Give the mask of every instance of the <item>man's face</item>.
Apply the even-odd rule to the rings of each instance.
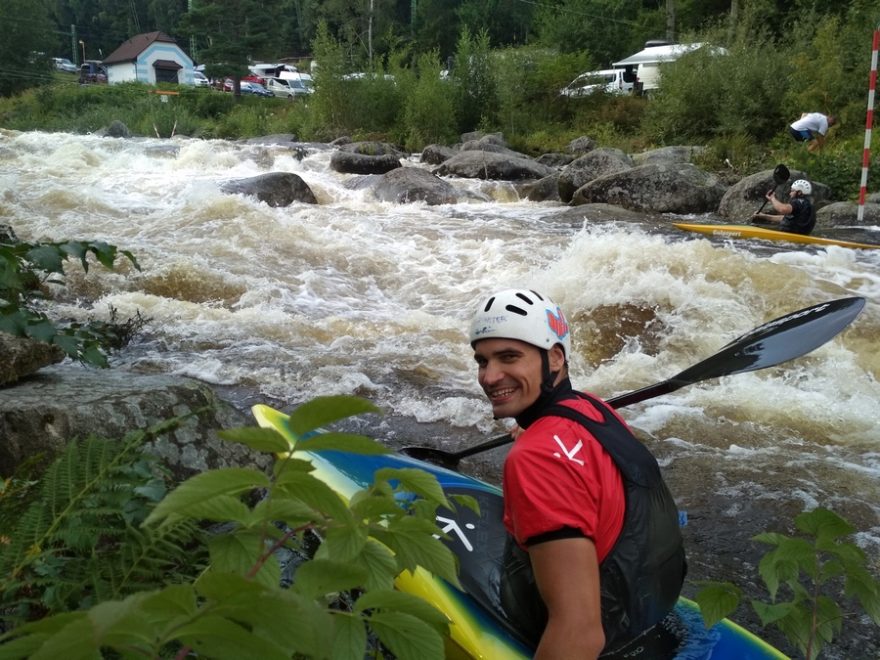
[[[531,345],[514,339],[491,338],[478,341],[474,349],[474,357],[478,365],[478,381],[486,394],[492,406],[494,417],[499,418],[515,417],[535,402],[540,394],[542,378],[541,350]]]

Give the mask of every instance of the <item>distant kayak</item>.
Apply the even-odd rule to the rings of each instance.
[[[706,224],[673,223],[675,227],[683,230],[729,238],[759,239],[826,246],[830,245],[858,249],[880,249],[880,244],[872,244],[826,238],[816,236],[799,234],[775,230],[755,225]]]

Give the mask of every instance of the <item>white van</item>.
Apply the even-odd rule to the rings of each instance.
[[[572,98],[583,97],[601,91],[611,94],[622,94],[629,93],[633,88],[634,80],[626,80],[627,76],[624,69],[615,68],[586,72],[581,74],[560,91],[561,95]]]
[[[277,97],[286,97],[290,99],[300,96],[304,96],[314,92],[313,83],[311,76],[307,74],[282,71],[280,77],[270,77],[266,79],[265,87]]]
[[[727,50],[720,47],[715,47],[703,42],[698,43],[651,45],[636,53],[620,61],[613,63],[613,66],[635,72],[637,78],[635,88],[637,92],[644,93],[659,88],[660,80],[660,69],[662,64],[675,61],[685,54],[703,47],[709,47],[712,54],[728,54]]]

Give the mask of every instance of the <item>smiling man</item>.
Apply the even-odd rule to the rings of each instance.
[[[610,407],[598,398],[573,390],[567,372],[571,352],[570,328],[559,306],[535,291],[511,289],[494,294],[481,303],[471,323],[470,338],[478,368],[478,381],[489,399],[495,418],[513,418],[521,430],[504,464],[504,525],[510,535],[501,586],[501,602],[511,622],[537,645],[535,658],[650,658],[672,657],[678,640],[661,625],[678,598],[686,569],[676,506],[662,479],[657,462]]]

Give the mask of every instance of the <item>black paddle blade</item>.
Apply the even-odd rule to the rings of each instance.
[[[780,185],[785,182],[790,178],[790,172],[788,168],[783,164],[778,164],[774,170],[773,175],[773,179],[776,185]]]
[[[669,393],[687,385],[709,379],[767,368],[804,355],[819,347],[838,334],[856,318],[865,305],[865,299],[860,297],[850,297],[814,305],[773,320],[736,339],[723,348],[719,352],[662,383],[608,400],[609,404],[616,408],[632,404],[660,394]]]

